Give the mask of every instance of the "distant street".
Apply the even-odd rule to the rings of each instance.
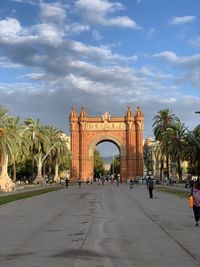
[[[193,212],[190,208],[187,200],[163,193],[154,191],[154,199],[150,200],[145,185],[136,185],[132,190],[125,184],[119,186],[108,184],[99,186],[95,184],[94,185],[70,186],[69,188],[23,200],[0,207],[0,267],[25,267],[34,266],[43,267],[47,266],[58,267],[129,267],[133,266],[140,267],[166,267],[170,266],[185,267],[200,266],[200,228],[194,226]]]

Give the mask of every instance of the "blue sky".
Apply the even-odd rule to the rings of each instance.
[[[200,110],[200,0],[126,0],[122,1],[96,0],[60,0],[56,1],[34,0],[0,0],[0,103],[8,108],[13,115],[18,115],[22,118],[29,117],[40,118],[42,122],[53,125],[69,133],[67,116],[72,106],[76,107],[79,112],[81,106],[86,106],[89,116],[102,115],[106,110],[113,116],[123,116],[128,106],[134,111],[137,106],[141,107],[145,116],[144,137],[152,136],[152,119],[160,109],[169,108],[187,125],[192,129],[199,123],[200,117],[194,114],[195,110]]]

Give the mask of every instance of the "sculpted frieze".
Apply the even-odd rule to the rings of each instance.
[[[126,130],[126,124],[122,122],[123,123],[113,123],[106,121],[102,123],[86,123],[85,128],[85,130],[98,130],[96,131],[101,130],[101,131],[104,130]]]

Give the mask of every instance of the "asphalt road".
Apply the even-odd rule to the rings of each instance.
[[[187,200],[163,193],[154,191],[154,199],[149,199],[145,185],[137,185],[131,190],[128,185],[120,185],[118,189],[117,185],[105,184],[104,186],[92,185],[83,185],[80,189],[76,186],[23,200],[0,207],[0,266],[5,267],[53,266],[58,267],[62,266],[73,267],[128,267],[132,266],[143,267],[148,266],[161,267],[168,266],[185,267],[200,266],[200,227],[194,227],[193,211],[189,208]]]

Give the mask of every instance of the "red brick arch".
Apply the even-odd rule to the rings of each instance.
[[[104,141],[109,141],[114,143],[119,148],[120,154],[120,174],[122,181],[139,176],[143,175],[143,126],[144,116],[139,106],[134,114],[131,110],[129,106],[128,109],[124,117],[111,117],[111,115],[106,112],[100,117],[88,117],[86,110],[82,108],[79,116],[74,107],[72,108],[69,117],[71,136],[71,181],[77,181],[80,177],[84,182],[87,177],[93,178],[94,158],[93,158],[95,146]]]

